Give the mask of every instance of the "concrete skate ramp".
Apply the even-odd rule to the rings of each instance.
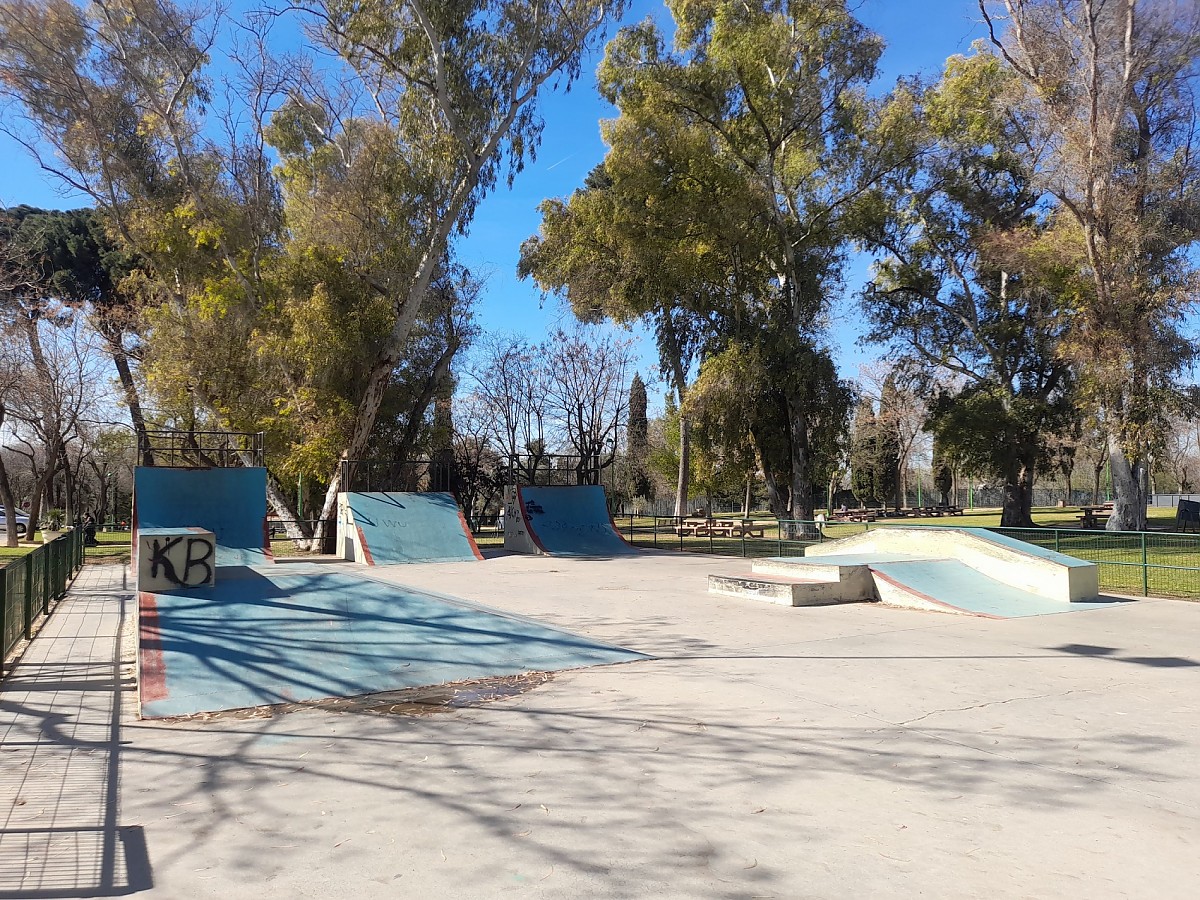
[[[168,717],[289,702],[345,697],[460,681],[617,663],[647,658],[638,653],[464,601],[404,586],[377,581],[353,571],[329,571],[327,566],[298,564],[224,569],[215,586],[180,594],[140,593],[139,690],[143,717]]]
[[[217,566],[238,566],[272,562],[267,529],[266,468],[203,468],[137,467],[134,474],[133,526],[135,548],[139,529],[199,528],[215,534]]]
[[[529,535],[540,551],[552,555],[604,557],[637,554],[636,548],[626,542],[616,529],[609,513],[603,487],[596,485],[574,486],[525,486],[517,488],[520,507]]]
[[[987,576],[958,560],[941,559],[874,562],[869,565],[878,595],[883,602],[893,605],[996,618],[1011,618],[1071,612],[1112,606],[1112,601],[1082,601],[1064,602],[1008,585]],[[831,561],[838,557],[832,556],[825,558]]]
[[[356,542],[353,558],[369,565],[386,565],[483,559],[452,494],[441,492],[354,492],[343,495],[351,539]]]
[[[979,528],[921,527],[888,527],[873,528],[866,532],[809,548],[822,557],[851,554],[861,558],[867,555],[879,557],[902,554],[930,559],[956,559],[991,579],[1034,595],[1061,602],[1094,600],[1099,593],[1098,567],[1094,564]]]

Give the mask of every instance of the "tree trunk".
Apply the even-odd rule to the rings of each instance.
[[[681,414],[680,419],[679,465],[677,477],[677,485],[675,511],[676,517],[683,517],[688,515],[690,470],[690,434],[691,424],[689,420]]]
[[[1000,527],[1036,528],[1032,518],[1032,493],[1034,478],[1034,465],[1032,461],[1025,462],[1020,459],[1014,459],[1005,475],[1005,482],[1003,490],[1003,503]]]
[[[1115,493],[1113,511],[1106,525],[1107,531],[1144,531],[1146,526],[1145,463],[1141,458],[1129,461],[1115,437],[1109,436],[1108,449],[1111,475]]]
[[[810,483],[810,464],[807,437],[807,418],[804,405],[804,398],[789,395],[787,402],[790,435],[791,477],[791,501],[790,518],[805,521],[813,519],[812,496],[812,487]]]
[[[411,448],[420,433],[426,411],[449,375],[451,363],[458,348],[455,340],[441,354],[425,384],[420,395],[412,406],[405,430],[393,458],[396,463],[402,463],[409,457]]]
[[[52,479],[57,472],[53,460],[48,460],[46,467],[36,481],[31,496],[29,514],[29,529],[27,533],[27,539],[32,539],[33,531],[39,527],[39,523],[43,501],[43,497]]]
[[[14,548],[19,546],[16,517],[19,512],[8,474],[4,464],[3,455],[0,453],[0,502],[3,506],[5,514],[6,532],[5,546]],[[6,411],[2,401],[0,401],[0,429],[2,429]],[[27,531],[27,538],[31,536],[33,524],[31,519],[30,527]]]
[[[121,341],[122,333],[111,334],[106,327],[103,332],[109,344],[112,358],[117,371],[138,443],[138,453],[141,466],[154,466],[154,460],[148,437],[147,430],[139,395],[132,373],[128,358]]]

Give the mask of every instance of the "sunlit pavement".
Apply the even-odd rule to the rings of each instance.
[[[1191,897],[1200,874],[1200,780],[1193,775],[1200,748],[1200,666],[1194,648],[1200,605],[1145,600],[1086,612],[998,621],[855,605],[796,609],[705,593],[707,573],[744,571],[746,561],[669,555],[607,561],[500,556],[480,562],[356,570],[371,577],[441,592],[659,658],[567,672],[517,697],[414,716],[409,706],[317,708],[260,718],[229,715],[174,723],[134,719],[132,607],[115,567],[90,567],[2,688],[0,897],[49,897],[138,893],[164,897],[859,897],[866,896],[999,897]]]

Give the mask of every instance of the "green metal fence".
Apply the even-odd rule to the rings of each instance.
[[[1083,529],[1035,528],[996,528],[988,530],[1098,564],[1101,590],[1124,594],[1200,599],[1200,534],[1151,532],[1112,532]],[[631,544],[644,548],[747,557],[803,555],[807,547],[876,528],[899,527],[954,527],[927,523],[884,522],[866,523],[819,523],[812,521],[793,521],[724,519],[699,528],[678,518],[622,516],[616,524]]]
[[[35,624],[50,611],[50,604],[65,595],[69,582],[82,566],[84,558],[84,531],[75,529],[25,555],[12,560],[0,572],[0,614],[2,618],[2,652],[0,658],[6,658],[22,639],[31,639]]]

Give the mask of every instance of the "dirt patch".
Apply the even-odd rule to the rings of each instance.
[[[554,678],[551,672],[533,672],[519,675],[460,681],[439,685],[376,693],[348,698],[333,698],[200,713],[187,716],[155,718],[158,723],[206,722],[220,720],[269,718],[303,710],[320,710],[361,714],[407,716],[428,716],[486,704],[519,696],[544,684]]]

